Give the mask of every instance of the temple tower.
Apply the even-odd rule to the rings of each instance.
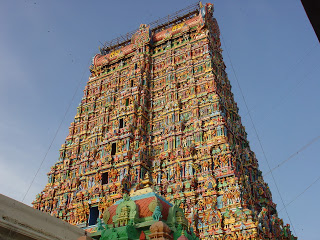
[[[103,46],[93,60],[90,68],[91,74],[74,120],[69,129],[69,134],[61,148],[59,159],[48,174],[49,182],[32,204],[37,208],[90,231],[107,208],[122,197],[124,193],[140,189],[142,182],[148,178],[152,187],[170,202],[179,201],[195,233],[202,239],[293,239],[288,225],[284,226],[282,220],[278,218],[276,208],[268,186],[264,181],[255,155],[251,150],[233,96],[223,60],[217,21],[213,16],[213,4],[207,3],[204,7],[201,3],[189,7],[165,19],[148,25],[142,24],[136,32],[127,34],[122,40]]]

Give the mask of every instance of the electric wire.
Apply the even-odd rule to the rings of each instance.
[[[303,62],[304,59],[308,56],[309,56],[313,49],[318,46],[318,45],[317,41],[310,49],[308,49],[300,59],[289,67],[289,68],[288,72],[291,72],[294,69],[296,69],[296,66]],[[298,87],[299,83],[300,85],[310,73],[310,70],[301,80],[297,81],[294,88],[291,88],[287,93],[282,95],[282,97],[276,104],[272,106],[270,110],[272,110],[280,105],[279,102],[283,102],[286,98],[285,96],[294,91],[296,87]],[[243,118],[247,116],[249,112],[252,112],[257,106],[261,106],[261,104],[257,104],[248,111],[241,117]],[[282,81],[285,82],[289,77],[289,73],[288,74],[287,72],[285,79]],[[264,117],[263,119],[265,119]]]
[[[290,72],[294,69],[296,69],[296,65],[297,66],[304,61],[304,60],[312,51],[315,47],[319,46],[318,43],[318,41],[316,41],[315,44],[306,51],[304,53],[300,58],[299,60],[292,64],[288,71],[284,80],[285,82],[288,78],[289,72]],[[251,112],[258,106],[260,106],[260,104],[257,104],[244,114],[242,117],[243,118],[247,116],[249,112]],[[248,17],[248,14],[245,13],[242,8],[240,8],[241,12],[247,17]],[[297,85],[301,83],[301,81],[297,81],[299,82],[295,85]],[[279,102],[277,102],[276,106],[280,105],[279,104]],[[274,110],[272,109],[276,107],[274,106],[273,106],[271,110]],[[291,91],[293,91],[292,89]]]
[[[263,177],[267,176],[269,174],[273,171],[278,168],[285,163],[297,155],[301,152],[305,150],[310,146],[316,142],[316,141],[320,139],[320,135],[318,136],[299,149],[299,150],[291,155],[286,159],[281,162],[276,166],[269,171],[263,175]]]
[[[32,179],[31,183],[30,183],[28,188],[22,199],[22,201],[23,203],[25,199],[31,188],[46,158],[57,136],[58,132],[59,132],[64,121],[69,111],[75,97],[82,82],[85,74],[87,70],[85,67],[81,78],[80,79],[70,102],[59,125],[49,146],[38,168]],[[90,62],[90,60],[87,65],[85,66],[88,66]]]
[[[236,80],[238,86],[243,100],[247,110],[250,120],[257,138],[261,149],[265,159],[268,167],[271,172],[270,172],[272,177],[278,193],[280,197],[282,203],[284,207],[285,211],[293,230],[295,235],[297,236],[295,229],[293,225],[290,217],[286,208],[285,204],[275,179],[268,160],[267,158],[263,147],[259,136],[257,130],[255,126],[250,112],[245,98],[241,87],[239,82],[234,68],[228,51],[226,44],[223,37],[221,33],[221,38],[224,44],[228,58],[229,58],[230,64]]]
[[[277,101],[277,103],[272,106],[270,110],[271,111],[275,110],[278,107],[285,102],[286,99],[287,101],[287,96],[293,92],[300,84],[308,78],[311,73],[309,70],[301,79],[302,80],[297,81],[296,85],[294,87],[287,91],[287,93],[282,96],[282,98]],[[261,120],[256,122],[256,126],[261,125],[262,122],[266,121],[271,115],[270,113],[266,114],[261,118]],[[316,62],[312,68],[316,69],[316,67],[318,64],[318,62]],[[249,128],[246,129],[249,130],[253,129],[253,126],[252,126]],[[254,111],[251,108],[250,112]],[[265,111],[264,111],[265,113],[267,112]],[[248,116],[248,111],[247,114]],[[251,140],[253,140],[252,138]]]
[[[320,176],[306,188],[299,194],[293,199],[288,203],[284,206],[286,207],[284,207],[277,212],[280,212],[290,205],[292,203],[298,198],[302,195],[310,188],[316,183],[320,180]]]

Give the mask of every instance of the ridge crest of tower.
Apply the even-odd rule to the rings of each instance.
[[[156,33],[166,28],[170,27],[183,21],[191,18],[197,15],[198,14],[202,4],[201,2],[197,2],[193,4],[188,6],[187,7],[165,17],[160,18],[150,23],[146,24],[150,26],[150,29],[152,33]],[[101,54],[105,55],[106,54],[110,52],[118,49],[124,46],[129,45],[131,41],[131,37],[137,32],[137,29],[134,30],[129,32],[125,34],[113,39],[109,41],[106,41],[100,49]]]

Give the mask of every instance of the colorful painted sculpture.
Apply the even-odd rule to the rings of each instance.
[[[170,202],[177,202],[183,210],[195,233],[201,239],[294,239],[289,229],[279,218],[268,186],[264,181],[255,156],[251,149],[235,103],[221,53],[218,24],[213,17],[213,4],[192,6],[188,11],[156,26],[142,24],[129,40],[102,48],[100,53],[94,57],[90,68],[91,74],[65,142],[61,147],[59,159],[48,174],[49,182],[33,203],[34,207],[81,227],[89,227],[97,223],[95,217],[101,218],[106,210],[132,189],[140,190],[144,174],[150,175],[150,185]],[[129,208],[119,212],[117,224],[129,226],[137,220]],[[154,219],[160,219],[160,215],[155,213]]]
[[[157,194],[156,194],[152,188],[148,187],[131,192],[130,196],[124,193],[123,198],[105,210],[103,216],[104,224],[99,224],[92,228],[88,228],[91,237],[102,240],[125,239],[161,239],[176,240],[184,234],[189,240],[196,240],[198,239],[190,227],[182,209],[177,205],[173,205]]]

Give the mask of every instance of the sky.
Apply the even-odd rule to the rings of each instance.
[[[54,1],[0,1],[0,111],[0,193],[30,205],[36,194],[42,190],[47,182],[46,174],[58,159],[60,146],[64,141],[83,94],[83,90],[89,76],[89,66],[92,58],[104,42],[136,29],[142,23],[149,23],[194,3],[190,0],[160,1],[151,0],[121,1],[64,1],[60,0]],[[318,152],[320,145],[319,105],[320,101],[320,45],[309,21],[299,0],[219,0],[213,1],[215,8],[214,15],[218,22],[222,36],[223,55],[235,99],[238,104],[240,115],[247,132],[251,148],[256,153],[260,168],[265,175],[269,170],[268,163],[273,172],[264,176],[272,192],[274,202],[278,205],[279,215],[287,223],[291,222],[298,239],[318,240],[320,181],[315,182],[320,176],[320,164]],[[283,203],[287,206],[287,214],[283,207]]]

